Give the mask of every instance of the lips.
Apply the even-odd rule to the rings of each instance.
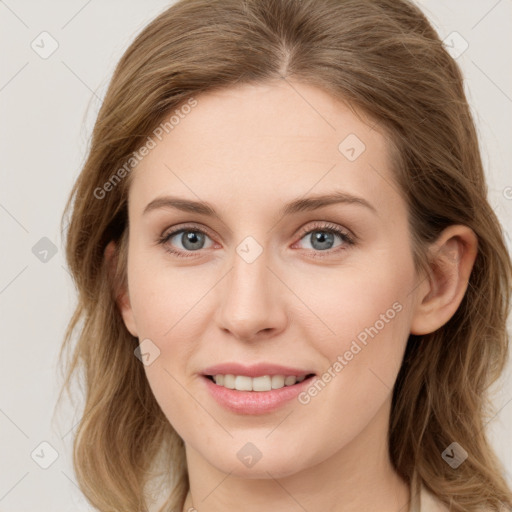
[[[255,415],[272,413],[280,408],[292,403],[294,399],[312,383],[316,377],[312,374],[294,384],[275,389],[268,390],[268,381],[267,390],[261,389],[251,391],[247,390],[230,389],[215,382],[206,375],[201,375],[201,381],[209,394],[222,408],[239,415]],[[248,367],[242,368],[238,365],[234,366],[209,367],[206,371],[248,371]],[[272,372],[278,371],[286,374],[290,371],[305,374],[297,369],[267,365],[262,368]],[[242,376],[241,380],[257,381],[263,377],[256,377]],[[249,368],[249,372],[260,373],[262,366]],[[283,374],[274,374],[272,378],[283,379]],[[221,374],[216,377],[221,375],[233,377],[233,374]],[[262,380],[269,380],[268,374]],[[295,382],[295,377],[290,378]]]
[[[292,367],[267,363],[264,362],[252,365],[243,365],[239,363],[231,362],[217,364],[204,369],[201,373],[205,376],[226,375],[239,375],[255,378],[255,377],[280,375],[287,376],[304,377],[316,373],[312,370],[298,367]]]

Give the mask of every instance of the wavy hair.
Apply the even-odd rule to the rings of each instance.
[[[103,512],[146,512],[152,496],[148,486],[159,475],[156,462],[161,459],[167,481],[163,510],[181,510],[189,486],[183,441],[167,420],[151,392],[142,363],[133,355],[138,341],[127,331],[115,301],[126,279],[129,172],[116,174],[119,180],[112,182],[113,174],[127,162],[168,115],[203,92],[242,84],[291,79],[318,87],[370,117],[383,128],[394,156],[394,174],[407,205],[417,268],[426,268],[426,248],[449,224],[469,225],[478,237],[478,253],[462,303],[448,323],[429,335],[409,337],[402,365],[394,388],[389,429],[390,456],[397,473],[411,485],[411,494],[417,494],[422,484],[454,511],[500,510],[504,506],[512,506],[512,495],[503,476],[504,470],[486,438],[485,426],[493,414],[489,389],[504,370],[508,353],[507,317],[509,312],[512,268],[500,225],[487,199],[487,190],[476,131],[463,87],[461,72],[420,9],[408,0],[179,0],[146,26],[130,45],[118,63],[96,120],[86,161],[68,199],[62,221],[70,219],[66,239],[66,258],[79,296],[59,354],[67,369],[60,397],[78,372],[84,383],[85,406],[74,438],[73,463],[80,489],[93,506]],[[468,452],[468,459],[455,471],[441,458],[441,452],[455,440]],[[116,241],[115,269],[110,271],[103,251],[110,241]]]

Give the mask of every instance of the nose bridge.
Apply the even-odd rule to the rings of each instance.
[[[231,270],[226,277],[221,290],[218,311],[218,322],[220,327],[229,330],[235,337],[248,339],[252,338],[259,332],[263,330],[280,330],[286,321],[286,316],[280,299],[281,295],[277,289],[278,285],[276,278],[267,267],[270,263],[269,253],[254,240],[246,239],[239,244],[233,253],[230,266]]]
[[[268,305],[269,301],[269,278],[271,274],[267,268],[268,263],[268,259],[266,251],[262,251],[254,260],[245,258],[250,252],[240,255],[245,246],[242,244],[237,249],[236,254],[233,255],[231,272],[226,284],[226,289],[224,295],[224,303],[231,308],[231,315],[238,315],[249,316],[249,311],[253,314],[257,307],[260,310]]]

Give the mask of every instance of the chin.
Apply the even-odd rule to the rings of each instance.
[[[222,472],[238,478],[253,479],[283,478],[294,474],[303,469],[304,459],[297,459],[297,452],[290,453],[288,457],[277,451],[268,456],[262,454],[261,458],[251,465],[246,465],[239,457],[237,451],[230,452],[232,454],[226,458],[226,452],[223,452],[222,460],[215,458],[209,462]],[[299,460],[302,463],[298,464]]]

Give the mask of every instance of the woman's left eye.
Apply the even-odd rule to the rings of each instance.
[[[322,224],[302,231],[299,240],[295,245],[304,239],[311,245],[305,249],[313,251],[314,257],[323,257],[318,253],[330,253],[345,249],[349,246],[354,245],[355,241],[352,235],[335,224]],[[192,257],[194,252],[211,247],[214,242],[204,230],[194,227],[183,227],[179,229],[163,235],[159,238],[158,243],[163,245],[167,251],[178,257]],[[341,241],[338,245],[334,245],[336,237]],[[205,242],[208,239],[211,243],[205,247]],[[182,247],[176,248],[176,243],[180,243]]]
[[[310,229],[304,233],[300,240],[306,240],[310,245],[307,249],[311,249],[315,251],[325,252],[334,249],[332,252],[345,249],[347,245],[349,246],[355,244],[353,237],[348,233],[337,226],[329,224],[330,225],[319,226],[313,229]],[[341,241],[338,245],[334,245],[336,237]]]

